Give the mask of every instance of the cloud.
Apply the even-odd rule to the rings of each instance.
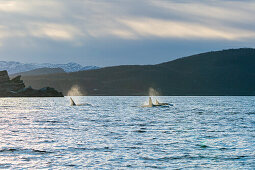
[[[80,60],[89,56],[99,58],[100,55],[106,55],[106,51],[112,52],[106,56],[110,59],[115,59],[115,51],[119,51],[118,55],[121,59],[120,50],[126,51],[130,51],[138,57],[147,57],[153,54],[151,51],[154,47],[142,46],[141,43],[147,42],[161,48],[156,42],[161,45],[166,44],[181,43],[189,41],[195,42],[198,47],[202,44],[215,44],[216,41],[222,44],[230,44],[241,47],[245,45],[251,47],[255,46],[255,24],[254,20],[255,14],[255,2],[250,0],[203,0],[205,1],[197,0],[192,1],[186,0],[139,0],[107,1],[99,0],[95,1],[91,0],[78,0],[74,1],[66,0],[38,0],[34,1],[20,0],[0,0],[0,38],[2,54],[8,56],[12,53],[8,49],[16,48],[18,55],[23,55],[23,59],[28,59],[27,55],[34,55],[45,50],[45,44],[51,44],[44,54],[50,56],[45,58],[47,63],[56,53],[55,48],[65,47],[66,53],[70,54],[75,53]],[[169,51],[159,52],[156,55],[169,56]],[[141,48],[135,52],[133,44],[137,44]],[[122,61],[127,61],[123,57]],[[77,49],[77,46],[82,48]]]
[[[143,36],[141,37],[151,36],[165,38],[180,38],[187,39],[194,38],[217,39],[223,39],[234,40],[238,39],[255,37],[255,31],[251,31],[247,30],[237,29],[229,27],[217,28],[217,26],[213,27],[211,27],[204,25],[189,22],[171,21],[159,19],[143,18],[141,19],[126,19],[119,21],[121,22],[128,26],[132,31],[136,33],[137,36]],[[125,36],[122,37],[125,38]]]
[[[25,12],[29,9],[27,8],[26,8],[24,3],[21,3],[17,1],[10,1],[6,0],[8,1],[0,1],[0,11],[5,12]]]
[[[7,14],[18,15],[24,15],[22,16],[23,18],[26,16],[35,17],[39,16],[40,17],[54,17],[58,16],[58,17],[62,16],[59,14],[65,11],[65,10],[63,7],[61,2],[52,0],[53,1],[47,0],[42,0],[30,1],[28,4],[28,1],[24,0],[0,0],[0,12]],[[63,9],[63,11],[60,10]]]
[[[215,20],[222,21],[233,22],[244,23],[248,21],[253,21],[255,20],[251,17],[251,14],[255,14],[254,10],[255,4],[254,2],[250,1],[230,1],[232,2],[226,1],[200,1],[196,0],[194,1],[184,1],[180,2],[166,1],[151,1],[152,4],[161,8],[166,11],[172,11],[169,13],[178,13],[180,17],[181,16],[187,20],[191,20],[195,19],[195,20],[204,22],[208,19],[208,22],[215,21]]]
[[[76,36],[83,36],[83,34],[80,30],[75,27],[71,25],[63,24],[45,23],[33,23],[32,26],[28,27],[31,29],[29,31],[30,35],[37,37],[46,37],[55,40],[74,40]]]
[[[109,33],[110,34],[114,35],[118,37],[119,37],[126,39],[137,39],[137,36],[132,32],[128,30],[114,29],[116,30],[112,29],[114,30],[110,30]]]
[[[255,30],[251,22],[255,20],[250,16],[255,14],[254,9],[255,3],[250,1],[200,1],[163,1],[149,0],[133,1],[135,0],[118,2],[119,1],[69,1],[65,0],[61,1],[40,0],[29,3],[25,0],[15,1],[6,1],[0,1],[0,15],[2,12],[1,23],[8,27],[5,31],[5,34],[13,35],[19,35],[34,36],[40,38],[46,38],[54,40],[75,41],[80,41],[83,36],[85,41],[89,38],[112,37],[117,37],[125,39],[136,39],[145,37],[174,38],[199,38],[236,40],[253,37]]]

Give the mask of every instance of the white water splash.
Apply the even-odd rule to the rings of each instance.
[[[156,90],[154,88],[150,87],[148,93],[149,96],[160,96],[160,93]]]
[[[77,85],[73,85],[69,91],[68,90],[67,96],[85,96],[86,94],[86,93],[81,87]]]

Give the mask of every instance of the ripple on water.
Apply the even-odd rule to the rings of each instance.
[[[14,148],[2,148],[1,150],[0,148],[0,153],[8,153],[23,154],[46,154],[51,153],[53,152],[42,150],[34,149],[30,149]]]
[[[136,107],[147,101],[147,97],[100,97],[75,97],[79,102],[93,103],[93,106],[79,107],[72,107],[66,104],[70,101],[66,98],[17,98],[0,99],[0,168],[13,169],[100,169],[179,169],[201,169],[205,168],[212,169],[254,169],[255,143],[254,139],[255,119],[255,109],[252,97],[159,97],[162,102],[174,103],[174,107],[150,108]]]

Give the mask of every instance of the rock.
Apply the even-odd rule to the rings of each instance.
[[[15,94],[18,94],[19,96],[28,97],[63,97],[63,94],[62,93],[55,90],[54,88],[46,87],[38,90],[34,89],[30,86],[26,88],[24,88],[20,90]]]
[[[5,83],[9,82],[9,77],[7,71],[0,71],[0,83],[3,84],[1,83]]]
[[[25,88],[25,85],[23,81],[19,79],[22,77],[20,76],[16,76],[16,77],[10,80],[10,86],[12,87],[12,91],[17,91],[21,89]]]
[[[34,89],[30,86],[26,88],[24,83],[21,79],[21,76],[17,76],[14,78],[10,80],[9,76],[7,71],[0,71],[0,97],[63,97],[63,94],[54,89],[55,88],[46,87],[38,90]]]

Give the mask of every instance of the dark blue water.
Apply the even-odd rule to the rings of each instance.
[[[25,168],[70,169],[74,168],[89,169],[127,169],[131,168],[142,169],[151,169],[155,168],[162,169],[187,168],[240,169],[255,169],[255,97],[153,97],[162,102],[168,102],[175,105],[168,107],[146,108],[139,107],[147,102],[147,97],[73,97],[77,103],[89,102],[93,106],[83,106],[73,107],[69,106],[69,98],[0,98],[0,168],[18,169]]]

